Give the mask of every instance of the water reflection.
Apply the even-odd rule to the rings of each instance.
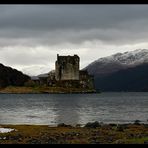
[[[80,97],[75,95],[75,96],[71,94],[66,95],[64,94],[60,96],[60,98],[58,97],[54,98],[54,113],[56,114],[55,119],[55,121],[58,125],[58,123],[75,124],[79,123],[80,117],[79,111],[80,107],[79,103],[81,99],[80,98]],[[62,99],[63,98],[65,99]]]

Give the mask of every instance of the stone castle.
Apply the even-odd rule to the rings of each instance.
[[[70,56],[71,55],[65,56],[59,56],[59,54],[57,54],[57,59],[55,63],[55,70],[52,71],[47,74],[49,75],[44,76],[40,75],[38,79],[34,80],[35,81],[39,83],[40,85],[44,85],[52,87],[63,87],[70,88],[68,87],[76,88],[93,89],[94,89],[94,81],[93,76],[89,75],[87,71],[83,70],[79,70],[80,68],[80,59],[78,55]]]

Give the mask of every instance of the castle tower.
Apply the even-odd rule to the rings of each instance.
[[[79,64],[80,60],[79,56],[75,55],[73,56],[67,55],[69,56],[59,56],[57,53],[57,61],[55,63],[55,77],[57,81],[62,80],[79,80]]]

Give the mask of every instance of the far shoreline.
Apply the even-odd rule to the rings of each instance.
[[[100,93],[93,89],[92,90],[88,89],[78,88],[71,88],[55,87],[48,87],[44,86],[40,87],[33,87],[19,86],[21,87],[17,86],[7,86],[9,87],[1,88],[0,90],[0,94],[87,94],[96,93]]]

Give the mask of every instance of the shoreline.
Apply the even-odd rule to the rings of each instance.
[[[98,122],[88,123],[83,126],[85,127],[81,127],[80,125],[73,126],[71,125],[67,125],[63,123],[56,126],[42,125],[7,125],[2,124],[1,123],[0,128],[5,129],[11,129],[12,131],[8,133],[0,133],[0,144],[138,144],[147,144],[148,142],[148,124],[140,124],[138,120],[134,122],[136,123],[122,124],[103,124]]]
[[[27,87],[23,86],[19,87],[9,86],[5,88],[1,88],[0,90],[0,94],[86,94],[97,93],[101,93],[96,91],[97,90],[93,90],[78,88],[70,88],[54,87]]]
[[[0,94],[101,94],[98,92],[99,93],[95,92],[52,92],[46,93],[46,92],[32,93],[27,92],[25,93],[21,93],[13,92],[15,93],[11,92],[6,92],[8,93],[4,92],[0,92]]]

